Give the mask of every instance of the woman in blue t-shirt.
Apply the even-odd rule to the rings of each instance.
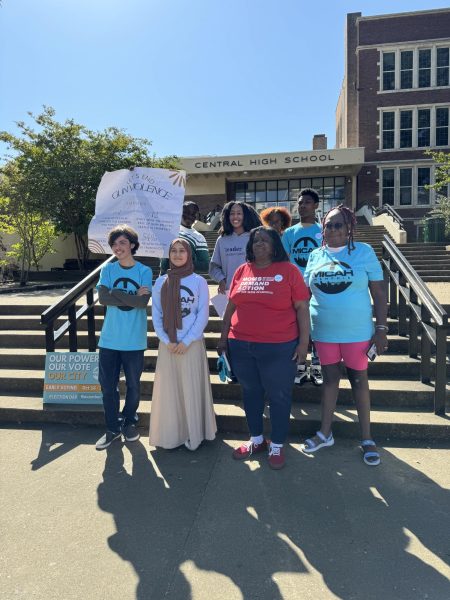
[[[323,371],[324,384],[322,390],[322,426],[313,438],[305,440],[304,452],[310,453],[334,444],[331,428],[338,395],[341,372],[340,364],[344,361],[356,405],[361,429],[363,457],[366,464],[373,466],[380,464],[380,457],[370,432],[370,398],[367,367],[368,363],[367,353],[371,345],[375,344],[378,355],[387,350],[387,303],[382,271],[374,251],[370,245],[352,241],[356,220],[353,212],[342,204],[327,213],[323,220],[323,245],[310,254],[304,277],[312,295],[310,303],[311,327],[311,336],[318,352]],[[371,298],[373,302],[376,321],[374,329]]]

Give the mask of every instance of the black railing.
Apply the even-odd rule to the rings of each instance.
[[[88,350],[92,352],[96,350],[95,323],[95,305],[98,299],[94,294],[94,289],[98,280],[102,266],[117,259],[112,255],[102,264],[69,291],[58,301],[43,312],[41,316],[41,323],[45,328],[46,351],[51,352],[55,351],[56,344],[68,331],[69,339],[69,349],[72,353],[78,351],[78,322],[82,317],[86,316],[87,320],[87,326]],[[76,302],[84,295],[86,295],[86,303],[77,309]],[[56,321],[67,316],[67,320],[55,330]]]
[[[438,415],[444,415],[446,402],[447,364],[447,337],[450,333],[447,314],[420,277],[398,248],[388,237],[384,235],[382,255],[382,265],[388,282],[389,304],[389,316],[397,321],[398,335],[408,337],[408,349],[410,357],[417,358],[420,354],[420,378],[422,382],[434,386],[434,412]],[[434,354],[434,365],[432,360]]]
[[[387,204],[383,204],[381,207],[377,208],[371,205],[369,205],[374,215],[378,216],[382,214],[387,214],[392,217],[392,218],[399,226],[401,230],[404,230],[403,219],[391,205]]]

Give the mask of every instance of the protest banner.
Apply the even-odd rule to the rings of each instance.
[[[94,253],[108,254],[112,253],[107,241],[109,231],[115,226],[125,223],[134,228],[138,233],[140,245],[138,256],[167,257],[170,244],[179,232],[185,189],[186,175],[185,171],[151,168],[137,167],[132,170],[125,169],[104,173],[96,197],[95,214],[88,228],[88,246],[90,251]]]
[[[101,389],[98,379],[98,365],[99,355],[95,352],[48,352],[46,356],[43,404],[102,404],[102,396]]]

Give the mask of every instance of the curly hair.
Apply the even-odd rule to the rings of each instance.
[[[322,228],[325,232],[325,222],[329,214],[333,211],[338,210],[341,214],[349,232],[347,246],[349,254],[355,249],[354,240],[354,232],[356,228],[356,217],[353,211],[346,206],[341,204],[330,209],[324,216],[322,220]],[[326,245],[325,236],[322,236],[322,246]]]
[[[123,236],[129,240],[130,244],[134,244],[134,246],[131,250],[131,254],[134,256],[139,248],[140,244],[138,240],[138,234],[133,228],[126,224],[120,224],[115,227],[109,231],[108,236],[108,243],[111,248],[118,237]]]
[[[250,231],[256,227],[261,226],[261,221],[259,216],[255,209],[247,203],[240,201],[229,201],[224,207],[222,211],[220,220],[221,222],[221,227],[219,230],[219,236],[230,235],[233,233],[233,227],[230,221],[230,215],[232,207],[236,205],[241,207],[243,212],[243,225],[244,231]]]
[[[270,220],[271,216],[277,214],[280,216],[282,223],[282,230],[284,230],[291,226],[292,218],[287,208],[281,206],[279,207],[272,207],[266,208],[260,212],[260,217],[262,222],[264,226],[270,227]]]
[[[289,258],[282,244],[280,235],[271,227],[260,226],[251,230],[249,240],[246,247],[246,262],[255,262],[255,257],[253,251],[253,245],[255,236],[257,232],[263,231],[267,232],[271,239],[272,243],[272,262],[280,262],[289,261]]]

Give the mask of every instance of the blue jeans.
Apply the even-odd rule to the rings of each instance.
[[[260,436],[263,432],[263,417],[266,393],[269,402],[272,431],[271,440],[277,444],[283,444],[288,435],[293,384],[296,372],[296,363],[292,359],[298,340],[280,343],[265,343],[247,342],[229,338],[228,343],[232,368],[242,388],[244,405],[248,426],[252,436]]]
[[[119,418],[120,400],[118,387],[121,365],[125,371],[126,389],[125,404],[123,409],[124,423],[134,421],[140,398],[140,380],[144,364],[144,350],[128,351],[122,351],[103,348],[99,348],[99,381],[102,391],[106,425],[108,430],[118,434],[120,430]]]

